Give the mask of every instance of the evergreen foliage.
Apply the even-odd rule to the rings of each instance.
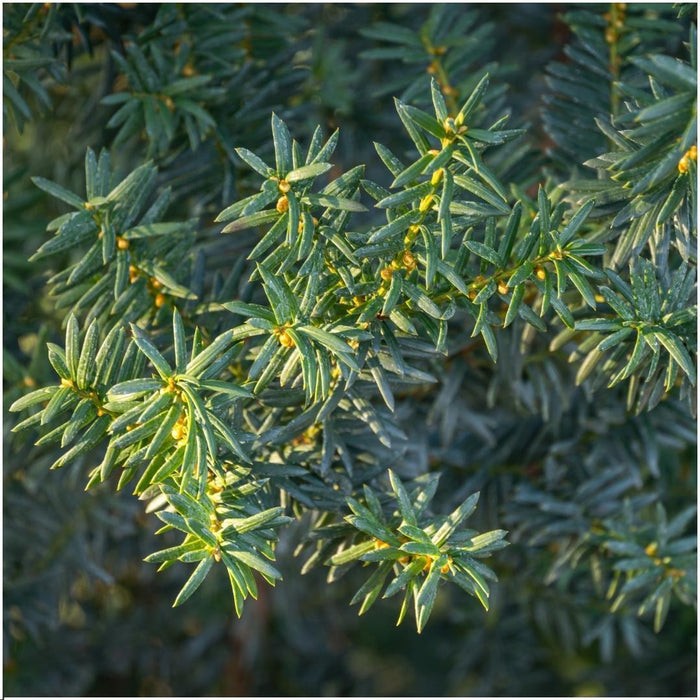
[[[229,606],[238,615],[278,579],[324,570],[328,582],[349,581],[346,601],[383,620],[377,600],[396,596],[399,624],[410,608],[420,634],[443,598],[477,630],[520,628],[522,655],[537,654],[531,635],[559,638],[568,651],[596,643],[605,662],[614,658],[619,634],[630,654],[644,654],[670,635],[666,616],[694,620],[696,577],[695,499],[697,50],[693,7],[618,4],[569,8],[561,20],[571,33],[561,56],[545,51],[540,66],[513,67],[513,54],[495,57],[510,28],[494,8],[470,7],[195,5],[5,5],[4,10],[5,236],[5,409],[5,493],[6,657],[32,653],[24,638],[47,639],[78,571],[112,587],[122,563],[109,563],[124,538],[141,542],[122,557],[178,571],[173,606],[219,596],[216,579],[230,584]],[[46,681],[16,679],[23,692],[40,692],[65,682],[48,675]],[[520,694],[495,679],[468,692]],[[545,95],[507,87],[541,79]],[[159,542],[141,532],[157,523]],[[521,688],[538,688],[525,674]]]

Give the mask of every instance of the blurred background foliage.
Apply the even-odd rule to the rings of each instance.
[[[416,31],[441,10],[426,4],[159,5],[155,3],[4,5],[4,502],[4,691],[13,695],[694,695],[696,690],[696,610],[673,603],[661,634],[632,614],[610,615],[609,601],[592,595],[590,577],[546,579],[556,557],[561,524],[572,517],[565,505],[591,472],[605,468],[610,476],[584,520],[622,511],[625,497],[639,513],[661,495],[671,515],[696,501],[695,424],[685,405],[672,398],[647,414],[629,415],[621,389],[596,393],[575,384],[565,353],[544,364],[527,361],[547,350],[542,340],[520,357],[516,332],[501,338],[514,360],[491,365],[468,338],[443,371],[440,388],[415,399],[397,420],[410,430],[416,474],[438,464],[443,472],[438,498],[482,490],[478,527],[502,522],[513,544],[493,564],[499,576],[488,614],[451,589],[440,592],[431,622],[419,638],[411,627],[395,628],[393,607],[380,601],[371,615],[360,617],[346,604],[363,578],[359,570],[329,587],[319,569],[300,576],[294,527],[283,535],[277,554],[285,585],[261,588],[259,601],[249,601],[240,621],[233,618],[226,577],[210,575],[199,594],[174,612],[170,605],[186,574],[178,566],[159,576],[140,561],[156,548],[150,520],[134,498],[103,487],[84,494],[84,459],[51,474],[52,449],[33,445],[33,435],[9,433],[16,420],[5,409],[28,388],[47,384],[53,375],[44,350],[46,340],[62,341],[61,321],[44,291],[47,271],[26,261],[43,241],[46,222],[64,212],[62,206],[30,184],[29,176],[42,176],[81,192],[85,148],[111,147],[115,166],[126,173],[148,155],[159,166],[159,186],[173,186],[172,218],[200,217],[200,245],[207,245],[207,262],[217,269],[217,250],[235,255],[235,241],[216,239],[215,213],[250,186],[232,149],[242,144],[270,158],[269,112],[275,110],[303,141],[320,122],[327,132],[343,127],[335,161],[342,170],[368,162],[367,177],[388,184],[371,144],[377,140],[400,154],[407,145],[393,108],[393,96],[419,101],[429,94],[414,87],[430,66],[430,55],[410,64],[392,59],[391,47],[371,33],[377,22],[391,22]],[[513,126],[528,129],[519,157],[498,172],[534,197],[546,155],[545,176],[558,183],[607,146],[599,133],[573,142],[556,115],[568,106],[556,87],[557,63],[576,63],[576,37],[561,15],[577,9],[563,4],[454,5],[454,21],[464,23],[460,62],[470,70],[455,77],[455,89],[488,69],[496,86],[489,107],[509,107]],[[135,45],[146,46],[154,83],[143,93],[159,94],[177,75],[212,79],[191,82],[175,105],[160,98],[171,119],[154,120],[148,95],[126,108],[102,98],[135,88],[129,62]],[[679,55],[694,12],[666,5],[645,5],[646,16],[661,22],[643,49]],[[585,6],[601,17],[610,6]],[[584,555],[578,566],[596,568]]]

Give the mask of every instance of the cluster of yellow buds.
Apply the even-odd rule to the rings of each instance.
[[[690,167],[690,162],[691,160],[695,162],[697,161],[697,146],[693,145],[684,155],[680,160],[678,164],[678,171],[682,174],[687,173]]]
[[[655,542],[651,542],[646,546],[644,551],[649,557],[653,559],[655,566],[667,565],[671,563],[671,557],[667,556],[662,558],[656,556],[658,552],[658,544]]]
[[[278,200],[276,205],[276,209],[280,214],[287,212],[289,208],[289,202],[287,196],[283,194]]]
[[[273,334],[277,337],[281,345],[288,348],[295,347],[295,343],[293,339],[287,331],[287,326],[280,326],[273,330]]]
[[[149,277],[147,283],[147,288],[149,292],[154,298],[154,307],[159,308],[165,303],[166,299],[165,295],[160,291],[163,285],[160,281],[153,277]],[[128,271],[130,284],[134,284],[142,273],[136,266],[130,264]],[[119,240],[124,240],[118,238],[117,241],[119,247]],[[128,241],[124,241],[128,245]]]
[[[446,136],[452,140],[457,135],[466,133],[468,129],[463,123],[463,119],[462,115],[458,115],[456,118],[448,117],[444,120],[443,126],[446,132]]]
[[[294,347],[295,343],[291,336],[284,330],[279,336],[279,340],[280,344],[286,347]]]
[[[160,308],[165,302],[165,296],[160,290],[163,286],[161,282],[151,276],[148,280],[148,289],[150,293],[154,295],[154,304],[156,308]]]
[[[381,269],[379,274],[381,279],[385,282],[390,282],[396,271],[403,269],[409,273],[416,269],[417,265],[417,261],[415,255],[409,250],[403,250],[390,264],[390,265]],[[383,284],[379,290],[387,286]]]
[[[186,437],[187,433],[186,416],[182,414],[171,430],[171,435],[174,440],[178,441],[184,441]]]
[[[605,30],[605,39],[606,43],[611,44],[615,43],[619,38],[623,27],[626,15],[626,3],[613,3],[613,8],[614,12],[605,13],[603,16],[609,23]]]
[[[174,378],[170,377],[168,380],[167,385],[161,388],[160,391],[161,394],[172,393],[178,399],[183,403],[187,403],[187,399],[185,395],[177,384]]]
[[[291,189],[291,185],[284,179],[279,180],[275,176],[272,180],[278,180],[278,189],[281,195],[276,204],[276,209],[280,214],[286,213],[289,209],[289,202],[286,195]]]
[[[402,265],[407,271],[411,272],[416,268],[417,264],[416,259],[412,252],[407,250],[402,253],[401,257],[401,261]]]

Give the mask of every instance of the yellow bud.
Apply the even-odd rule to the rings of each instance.
[[[295,345],[294,341],[290,335],[285,331],[281,332],[278,337],[278,338],[281,345],[285,347],[294,347]]]
[[[402,260],[403,264],[406,268],[411,270],[416,268],[416,260],[414,255],[409,251],[405,251],[402,256]]]
[[[285,180],[281,180],[278,185],[279,191],[285,194],[289,192],[291,188],[291,185]]]
[[[652,542],[646,546],[645,551],[646,555],[651,557],[655,556],[658,550],[658,545],[656,542]]]
[[[121,250],[125,250],[129,248],[130,244],[128,240],[125,239],[120,236],[117,236],[116,240],[117,246],[117,248]]]
[[[422,198],[419,205],[419,213],[423,213],[427,211],[431,208],[433,201],[433,195],[429,194]]]
[[[391,280],[391,279],[393,275],[393,271],[391,267],[386,267],[380,271],[380,276],[383,280],[387,281]]]
[[[155,297],[154,301],[154,305],[158,308],[160,308],[165,302],[165,296],[161,293],[159,292]]]
[[[509,289],[507,284],[503,281],[498,282],[498,292],[503,295],[507,294]]]
[[[442,179],[445,171],[441,168],[432,173],[431,180],[430,182],[432,186],[436,186],[440,183]]]
[[[697,161],[697,146],[693,145],[684,155],[681,159],[678,164],[678,168],[679,172],[683,174],[688,172],[690,165],[690,160]]]
[[[541,267],[536,268],[536,275],[539,280],[545,280],[546,278],[546,274],[545,270]]]
[[[407,247],[414,241],[420,231],[420,226],[414,224],[414,225],[409,226],[408,231],[404,239],[404,243]]]
[[[289,207],[289,203],[286,195],[284,195],[278,199],[276,206],[276,210],[280,213],[284,213],[288,211]]]

